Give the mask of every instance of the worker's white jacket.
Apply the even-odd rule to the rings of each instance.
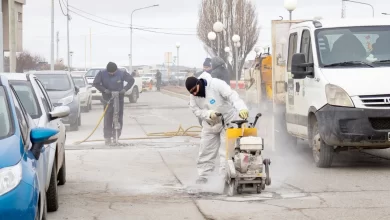
[[[239,96],[237,92],[231,89],[231,87],[226,84],[226,82],[216,78],[212,78],[210,74],[206,72],[204,72],[197,78],[201,79],[205,79],[207,83],[205,87],[206,98],[190,95],[190,101],[189,105],[194,114],[203,121],[204,120],[210,124],[212,122],[210,119],[210,111],[208,110],[213,110],[217,112],[222,113],[226,123],[236,119],[240,110],[248,109],[244,102]]]

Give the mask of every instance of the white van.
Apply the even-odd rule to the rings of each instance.
[[[285,107],[287,131],[291,135],[298,138],[307,139],[312,148],[315,162],[318,167],[330,167],[335,152],[351,149],[381,149],[390,147],[390,21],[383,19],[343,19],[341,20],[330,20],[308,21],[292,24],[289,31],[287,61],[285,79],[286,84]]]

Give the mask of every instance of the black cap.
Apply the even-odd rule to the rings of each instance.
[[[211,59],[210,58],[206,58],[203,64],[204,67],[211,67]]]
[[[188,91],[189,91],[194,88],[197,84],[198,83],[198,79],[195,77],[191,76],[187,78],[185,84],[186,87]]]
[[[113,73],[118,69],[116,64],[112,62],[110,62],[108,63],[106,68],[109,73]]]

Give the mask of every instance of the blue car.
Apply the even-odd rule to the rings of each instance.
[[[0,173],[0,220],[46,220],[46,204],[45,181],[46,175],[45,171],[48,165],[47,161],[43,155],[45,151],[44,145],[52,143],[57,140],[58,130],[47,128],[39,128],[35,126],[34,122],[23,107],[15,91],[9,84],[7,79],[4,75],[0,75]],[[54,113],[50,117],[56,117]]]

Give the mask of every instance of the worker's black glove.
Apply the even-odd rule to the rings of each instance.
[[[111,91],[107,89],[105,89],[104,92],[106,94],[111,94]]]
[[[122,94],[122,95],[126,93],[126,91],[127,90],[123,89],[118,93]]]

